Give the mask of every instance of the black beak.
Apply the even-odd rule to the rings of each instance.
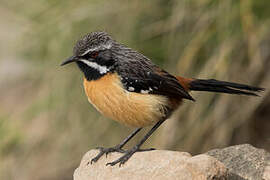
[[[74,62],[78,60],[79,59],[75,56],[72,56],[70,57],[60,64],[61,66]]]

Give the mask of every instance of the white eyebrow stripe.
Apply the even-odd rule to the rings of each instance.
[[[92,62],[85,60],[81,59],[80,61],[84,63],[90,67],[95,69],[99,71],[100,74],[104,74],[108,72],[110,69],[105,66],[102,66],[96,63],[97,62]]]
[[[110,49],[112,46],[111,42],[110,44],[105,44],[107,45],[98,46],[87,50],[80,56],[83,56],[90,52],[92,52],[98,50]]]
[[[90,51],[94,51],[98,48],[91,48],[93,49],[89,49],[84,52],[81,56],[83,56],[90,52]]]

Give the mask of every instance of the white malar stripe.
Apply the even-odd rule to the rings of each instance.
[[[105,66],[102,66],[96,63],[97,62],[92,62],[85,60],[81,59],[80,61],[84,63],[90,67],[95,69],[99,71],[100,74],[104,74],[108,72],[110,69]]]

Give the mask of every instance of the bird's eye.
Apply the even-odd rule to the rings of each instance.
[[[98,54],[98,53],[99,52],[95,51],[91,53],[91,58],[97,58]]]
[[[97,58],[97,57],[99,53],[97,51],[93,51],[95,52],[88,53],[82,56],[79,56],[84,59],[88,59],[93,58],[93,59]]]

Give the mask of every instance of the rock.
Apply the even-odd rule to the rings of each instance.
[[[248,144],[244,144],[242,145],[237,145],[222,149],[218,149],[212,150],[206,153],[207,154],[214,157],[224,164],[228,169],[229,171],[229,179],[250,180],[262,180],[260,179],[270,180],[270,153],[269,153],[262,149],[258,149]]]
[[[237,180],[270,180],[270,153],[269,153],[262,149],[258,149],[248,144],[233,146],[227,148],[211,150],[205,154],[197,155],[192,157],[190,154],[183,152],[168,151],[160,150],[135,153],[129,161],[121,167],[117,166],[106,166],[106,162],[110,162],[120,157],[121,153],[114,153],[107,156],[109,157],[103,157],[96,163],[92,165],[88,163],[98,152],[97,150],[90,150],[83,158],[80,165],[76,170],[74,174],[74,180],[108,179],[163,179],[188,179],[209,180],[214,179],[218,180],[222,179]]]
[[[264,180],[270,180],[270,162],[269,164],[270,160],[269,158],[268,164],[265,168],[264,172],[263,177]]]
[[[178,179],[181,180],[193,179],[200,180],[206,180],[219,179],[217,180],[227,179],[228,174],[227,170],[223,164],[214,158],[210,156],[205,154],[194,156],[193,157],[188,153],[171,151],[159,150],[135,153],[124,165],[120,167],[116,165],[112,167],[110,166],[106,166],[106,163],[110,162],[120,157],[122,155],[119,153],[115,153],[109,154],[107,158],[105,156],[101,158],[98,162],[91,164],[88,162],[99,152],[96,150],[91,150],[85,154],[81,162],[79,167],[75,171],[74,176],[74,180],[81,180],[104,179],[126,179],[133,180],[131,179],[164,180]]]

